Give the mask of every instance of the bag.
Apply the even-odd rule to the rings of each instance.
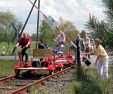
[[[32,61],[32,67],[41,67],[41,65],[39,61]]]
[[[91,61],[87,59],[83,62],[88,66],[91,64]]]

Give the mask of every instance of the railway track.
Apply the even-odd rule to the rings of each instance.
[[[54,75],[44,76],[40,76],[42,75],[35,76],[31,79],[26,77],[26,78],[21,77],[17,79],[16,80],[15,76],[12,76],[5,78],[0,79],[0,94],[21,94],[30,93],[30,90],[33,85],[38,86],[43,84],[50,79],[53,79],[58,77],[61,76],[61,75],[71,71],[73,68],[71,67],[67,67],[69,68],[66,68],[61,71],[59,71],[53,74]]]

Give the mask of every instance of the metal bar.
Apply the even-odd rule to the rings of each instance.
[[[37,32],[36,45],[36,49],[38,49],[38,38],[39,26],[39,21],[40,17],[39,19],[40,13],[40,0],[38,0],[38,10],[37,23]]]
[[[20,34],[19,35],[20,38],[22,34],[28,21],[33,10],[34,6],[35,5],[37,0],[35,0],[32,7],[26,20],[22,29]]]
[[[46,18],[48,17],[42,12],[40,10],[35,4],[33,4],[31,0],[28,1],[33,5],[34,5],[34,7],[40,11],[45,17]]]
[[[68,35],[65,35],[65,33],[61,31],[57,26],[56,28],[59,32],[64,34],[68,40],[76,49],[77,47],[69,37],[66,36]],[[79,49],[78,54],[79,60],[80,58],[80,54],[79,56],[80,52],[84,57],[86,57],[87,61],[88,59],[87,58],[82,51]],[[46,18],[48,17],[43,13],[40,11]],[[36,8],[39,10],[39,8],[37,8],[38,7],[34,5],[35,7]],[[29,0],[32,5],[33,3]],[[80,60],[77,61],[80,63]],[[60,26],[60,25],[59,24],[59,26]]]
[[[29,0],[30,3],[35,6],[36,10],[37,8],[45,17],[47,20],[47,16],[43,13],[40,11],[42,10],[39,10],[40,9]],[[68,40],[72,43],[72,46],[73,44],[76,49],[78,47],[70,40],[72,39],[70,39],[64,34]],[[57,27],[56,28],[59,32],[60,30],[60,33],[64,33]],[[60,25],[59,24],[59,26],[60,26]]]
[[[5,78],[1,78],[0,81],[1,82],[7,82],[13,80],[11,79],[15,79],[15,78],[14,74],[13,76],[10,76]],[[10,79],[10,80],[9,81],[9,79]]]

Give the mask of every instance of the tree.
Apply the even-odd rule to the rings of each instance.
[[[36,35],[37,37],[36,33],[33,33],[31,36],[32,41],[36,41]]]
[[[91,32],[94,37],[98,37],[99,38],[103,41],[103,45],[108,45],[106,46],[112,47],[113,46],[112,42],[113,40],[112,36],[113,38],[113,0],[103,0],[104,5],[106,9],[104,12],[105,13],[107,17],[106,16],[106,20],[102,21],[100,21],[93,15],[91,16],[90,14],[89,19],[86,25],[89,30],[91,31],[93,32]]]
[[[14,32],[11,32],[15,30],[12,28],[12,23],[16,25],[18,25],[22,23],[18,21],[14,14],[9,11],[6,12],[0,12],[0,36],[3,36],[1,37],[0,38],[0,42],[5,41],[7,42],[11,40],[12,35],[14,35]]]
[[[73,23],[67,20],[64,20],[64,19],[60,17],[59,21],[60,19],[60,24],[59,28],[72,40],[74,40],[75,39],[78,32],[79,32],[76,28]]]
[[[39,39],[42,39],[46,44],[50,46],[50,47],[55,45],[54,39],[55,37],[53,31],[54,33],[54,31],[44,19],[41,24],[40,32],[39,35]]]
[[[50,44],[48,45],[52,47],[56,45],[56,41],[54,41],[56,38],[60,33],[57,28],[51,28],[48,23],[48,21],[47,23],[44,19],[41,24],[41,28],[39,34],[39,39],[42,39],[45,43]],[[77,32],[78,34],[78,30],[76,30],[76,29],[72,22],[65,20],[64,21],[61,17],[60,19],[60,23],[58,29],[59,27],[61,31],[62,29],[62,33],[63,31],[66,35],[68,37],[73,41],[76,37]]]

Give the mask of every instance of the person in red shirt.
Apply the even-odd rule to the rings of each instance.
[[[24,55],[25,57],[25,62],[28,62],[28,49],[30,48],[31,40],[31,39],[25,31],[23,34],[23,38],[21,38],[17,44],[15,46],[16,49],[18,46],[21,46],[22,50],[21,53],[22,51],[22,62],[23,60]]]

